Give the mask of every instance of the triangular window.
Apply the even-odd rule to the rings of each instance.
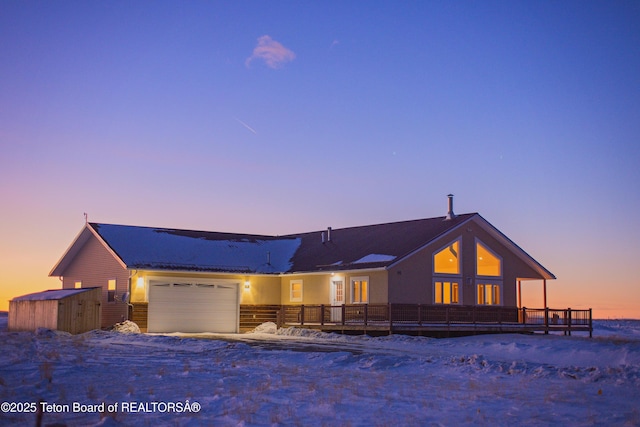
[[[460,240],[456,240],[434,254],[433,260],[434,266],[434,273],[439,274],[453,274],[460,275]]]

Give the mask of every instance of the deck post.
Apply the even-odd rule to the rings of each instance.
[[[547,308],[547,292],[546,279],[543,279],[543,304],[544,308]]]
[[[320,318],[321,316],[320,322],[323,327],[324,324],[324,319],[325,309],[325,305],[323,304],[321,304],[321,309]]]
[[[364,322],[365,330],[368,323],[368,304],[365,304],[364,307]]]
[[[305,313],[305,308],[304,303],[302,306],[301,304],[300,321],[301,325],[304,325]]]
[[[545,306],[544,311],[544,320],[545,330],[545,334],[549,334],[549,308]]]
[[[345,324],[345,320],[346,308],[345,304],[342,304],[341,309],[341,321],[343,327]]]
[[[572,318],[571,308],[568,308],[567,313],[567,317],[568,317],[567,321],[568,327],[568,335],[571,336],[571,332]]]
[[[522,308],[522,297],[521,284],[521,280],[519,280],[517,281],[518,285],[518,308]]]
[[[592,338],[593,334],[593,329],[592,314],[592,310],[590,307],[589,312],[589,337]]]
[[[392,314],[392,304],[390,303],[388,303],[388,309],[389,327],[389,334],[391,334],[392,330],[393,323]]]
[[[418,324],[421,328],[422,324],[422,304],[418,304]]]
[[[527,323],[526,318],[526,307],[522,307],[521,314],[522,319],[521,320],[522,323],[525,324]]]

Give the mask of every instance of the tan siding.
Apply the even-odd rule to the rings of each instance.
[[[101,328],[109,327],[127,318],[128,308],[127,304],[120,301],[108,302],[108,279],[116,279],[116,293],[120,298],[128,289],[129,274],[114,257],[96,238],[92,237],[88,240],[65,270],[63,276],[63,288],[68,289],[74,288],[75,281],[82,281],[82,287],[102,287],[102,311]]]
[[[365,270],[357,272],[349,272],[347,273],[337,272],[332,277],[330,273],[321,274],[291,275],[286,275],[282,277],[281,282],[282,304],[329,304],[331,299],[330,288],[330,282],[331,278],[337,279],[342,278],[345,284],[346,300],[347,304],[351,303],[351,296],[350,281],[352,277],[369,277],[369,303],[388,303],[388,284],[386,271],[370,271]],[[294,302],[290,301],[290,282],[293,280],[303,280],[303,302]]]
[[[433,303],[433,255],[435,251],[461,237],[462,245],[461,255],[462,273],[458,278],[461,282],[461,296],[460,304],[467,305],[476,305],[476,254],[475,249],[476,237],[501,257],[503,262],[503,298],[502,305],[516,307],[516,278],[530,278],[543,279],[540,275],[525,263],[516,255],[492,237],[472,220],[468,224],[438,239],[399,263],[389,270],[389,298],[392,303],[414,303],[429,304]]]
[[[279,276],[259,276],[209,273],[183,272],[185,273],[153,271],[137,271],[131,278],[133,288],[131,301],[136,303],[141,302],[148,302],[148,280],[158,277],[167,278],[190,278],[215,279],[236,281],[240,283],[241,291],[241,304],[280,304],[280,280]],[[145,284],[144,288],[137,288],[138,278],[142,278]],[[244,283],[249,280],[249,288],[245,289]]]

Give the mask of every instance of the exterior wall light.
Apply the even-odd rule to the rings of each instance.
[[[244,287],[245,291],[250,289],[251,285],[250,286],[250,281],[248,280],[246,280],[244,284]]]
[[[142,277],[138,277],[137,280],[136,284],[136,288],[138,288],[140,289],[144,287],[144,278]]]

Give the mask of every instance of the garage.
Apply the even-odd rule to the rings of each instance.
[[[205,332],[234,333],[238,332],[239,316],[239,283],[223,282],[208,282],[184,280],[177,281],[157,280],[150,280],[149,285],[148,332]]]

